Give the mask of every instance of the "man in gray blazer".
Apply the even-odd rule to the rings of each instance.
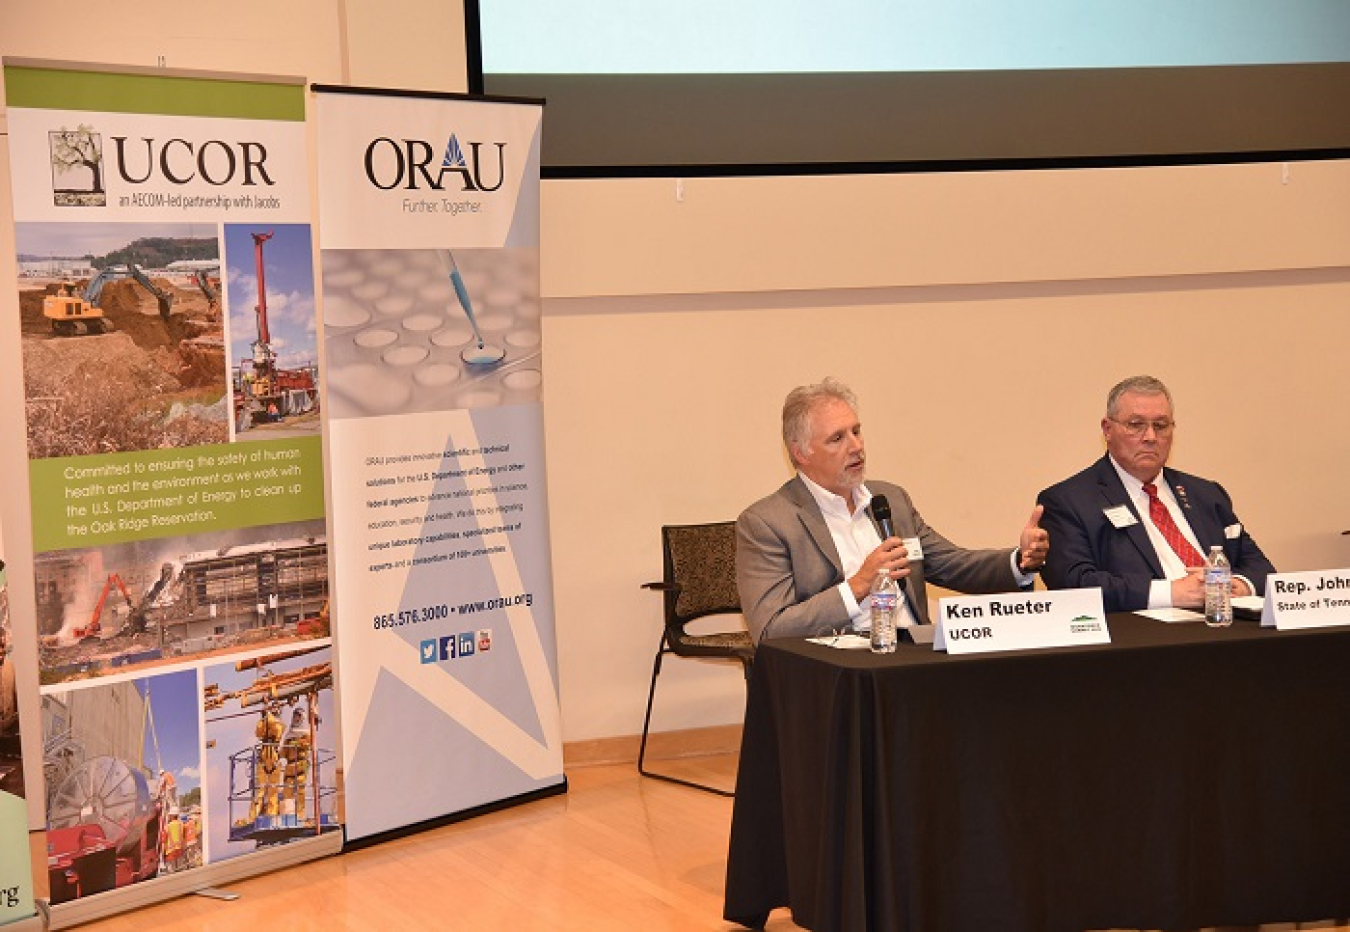
[[[1038,526],[1039,506],[1022,532],[1018,549],[968,550],[957,547],[925,523],[903,488],[886,482],[864,483],[866,457],[855,395],[841,382],[829,378],[818,384],[799,387],[788,394],[783,410],[783,440],[799,474],[776,492],[746,509],[737,520],[737,584],[744,614],[755,644],[764,638],[828,634],[867,621],[870,587],[883,570],[903,585],[909,623],[929,624],[925,581],[963,592],[990,593],[1029,588],[1048,551],[1048,534]],[[871,502],[883,494],[890,505],[894,532],[883,540],[872,515]]]

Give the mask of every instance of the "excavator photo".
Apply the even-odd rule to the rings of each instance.
[[[100,639],[102,634],[101,619],[109,597],[115,588],[120,591],[130,613],[135,611],[135,605],[124,582],[118,573],[111,573],[106,580],[88,625],[74,628],[71,633],[75,639],[81,642]],[[128,624],[133,623],[129,614]]]
[[[193,279],[202,293],[207,299],[209,307],[213,309],[219,305],[220,295],[220,280],[217,273],[214,277],[205,269],[199,268],[192,271]]]
[[[44,298],[43,315],[50,321],[54,332],[61,336],[77,336],[107,333],[114,329],[113,323],[104,316],[100,303],[104,287],[113,280],[131,278],[152,294],[156,300],[160,317],[167,323],[171,312],[174,296],[153,283],[135,263],[104,267],[85,287],[82,293],[77,293],[73,282],[62,282],[57,293]]]
[[[102,589],[88,624],[71,629],[72,638],[81,643],[104,639],[102,620],[109,597],[115,590],[120,592],[127,607],[127,621],[113,636],[132,635],[144,632],[147,626],[146,610],[172,576],[172,564],[165,563],[161,569],[161,576],[139,602],[133,600],[125,583],[119,574],[115,572],[109,574]],[[59,636],[47,636],[42,639],[47,646],[56,646],[55,642],[59,640]]]
[[[61,336],[77,336],[106,333],[115,329],[113,322],[104,316],[102,310],[81,294],[77,294],[74,283],[65,280],[58,287],[57,292],[43,298],[43,314],[50,322],[54,332]]]

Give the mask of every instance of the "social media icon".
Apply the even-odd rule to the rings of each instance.
[[[434,639],[421,642],[421,647],[420,654],[422,663],[434,663],[437,659],[437,643]]]

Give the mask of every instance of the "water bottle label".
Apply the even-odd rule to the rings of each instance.
[[[879,592],[872,595],[872,607],[878,611],[893,612],[897,604],[897,595],[892,592]]]

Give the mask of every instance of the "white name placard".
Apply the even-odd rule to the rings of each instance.
[[[1269,574],[1266,581],[1261,623],[1262,627],[1275,627],[1281,630],[1289,630],[1350,624],[1350,569]]]
[[[1100,588],[1095,588],[943,598],[938,603],[938,630],[934,640],[934,649],[957,654],[1110,643]]]

